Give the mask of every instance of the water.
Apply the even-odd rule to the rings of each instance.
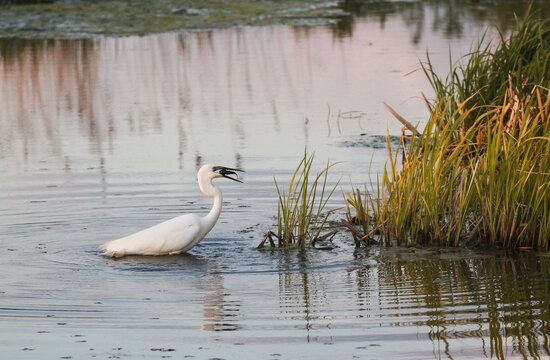
[[[401,127],[381,105],[384,100],[415,124],[428,116],[418,92],[431,93],[420,71],[409,74],[429,48],[432,61],[442,72],[447,68],[449,51],[463,55],[496,17],[502,22],[511,17],[491,8],[391,4],[389,9],[360,8],[354,20],[326,27],[274,27],[233,29],[142,37],[39,41],[12,39],[2,41],[0,64],[0,230],[0,345],[6,358],[115,358],[120,357],[262,359],[327,358],[500,358],[549,356],[549,257],[530,253],[515,255],[479,251],[354,249],[350,239],[339,236],[332,251],[259,251],[254,249],[275,222],[276,200],[273,175],[285,184],[306,147],[315,151],[319,167],[328,159],[343,162],[334,168],[333,182],[341,176],[344,190],[350,190],[349,177],[356,184],[371,183],[386,161],[384,134],[399,135]],[[96,251],[98,245],[187,211],[206,213],[211,203],[198,192],[194,172],[203,163],[245,168],[245,183],[221,182],[225,201],[221,219],[209,236],[188,254],[168,257],[132,257],[119,260],[104,259]],[[332,205],[342,203],[337,194]]]

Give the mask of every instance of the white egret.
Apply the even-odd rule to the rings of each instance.
[[[233,178],[228,175],[234,175],[238,177],[236,171],[244,171],[220,166],[204,165],[199,170],[197,176],[200,189],[203,194],[214,198],[214,204],[209,213],[204,217],[194,214],[188,214],[179,216],[125,237],[105,243],[100,248],[102,255],[112,257],[121,257],[129,255],[167,255],[183,253],[197,245],[214,226],[218,219],[222,208],[222,192],[212,183],[213,179],[222,177],[241,182],[238,178]]]

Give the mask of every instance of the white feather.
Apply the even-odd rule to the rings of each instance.
[[[104,256],[119,257],[129,255],[165,255],[183,252],[187,250],[188,245],[193,244],[200,234],[200,217],[194,214],[187,214],[169,220],[138,232],[132,235],[108,242],[101,247]]]

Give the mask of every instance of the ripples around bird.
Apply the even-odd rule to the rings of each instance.
[[[231,353],[243,358],[268,358],[274,352],[266,344],[284,344],[273,358],[289,358],[306,356],[308,347],[316,343],[314,351],[355,356],[422,358],[458,356],[476,358],[483,352],[494,357],[536,357],[548,355],[550,264],[547,258],[531,254],[511,255],[473,251],[390,249],[350,249],[344,238],[337,240],[338,247],[331,251],[312,250],[260,251],[254,248],[254,241],[242,237],[222,238],[212,237],[204,240],[191,253],[174,256],[109,259],[100,257],[96,249],[78,240],[68,246],[64,240],[50,240],[31,247],[18,246],[10,251],[10,267],[1,283],[3,304],[0,310],[0,321],[3,326],[15,325],[35,329],[36,337],[28,339],[28,349],[38,348],[49,338],[62,336],[73,345],[67,349],[69,356],[138,356],[171,352],[186,356],[231,358]],[[250,349],[249,356],[242,356],[242,345]]]

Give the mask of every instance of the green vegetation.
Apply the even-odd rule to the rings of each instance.
[[[355,192],[345,194],[344,197],[346,208],[345,219],[343,219],[339,222],[334,222],[331,224],[338,228],[346,230],[350,232],[354,241],[356,247],[360,247],[362,243],[367,246],[378,243],[374,236],[377,232],[379,227],[373,226],[375,225],[374,218],[370,215],[376,207],[377,200],[370,195],[365,184],[363,195],[357,187]]]
[[[452,65],[449,75],[444,79],[438,76],[429,60],[421,66],[437,94],[432,105],[425,101],[431,115],[421,132],[387,106],[391,112],[412,132],[411,136],[402,136],[396,148],[388,135],[387,144],[390,159],[374,193],[356,190],[345,196],[345,219],[329,224],[350,232],[357,247],[379,243],[389,246],[462,246],[549,249],[550,241],[550,62],[550,20],[537,19],[528,14],[509,38],[502,37],[498,45],[479,43],[463,62]],[[324,213],[324,207],[336,188],[326,191],[327,175],[331,163],[310,183],[310,172],[314,157],[305,154],[293,176],[287,193],[275,182],[279,196],[277,234],[268,232],[260,247],[268,240],[276,248],[272,235],[279,239],[279,247],[304,247],[333,234],[319,236],[331,211]],[[317,200],[318,187],[322,193]]]
[[[52,3],[55,1],[53,0],[0,0],[0,5],[5,5],[20,4],[18,5],[27,4],[35,4],[48,3]]]
[[[269,240],[272,248],[276,246],[272,237],[276,237],[278,241],[278,246],[283,248],[312,246],[316,242],[329,238],[335,234],[336,230],[323,235],[321,233],[327,223],[328,216],[336,209],[325,211],[326,206],[337,187],[338,183],[327,189],[328,174],[329,169],[337,164],[328,162],[324,169],[314,177],[310,172],[314,161],[314,154],[309,155],[305,150],[304,155],[292,176],[287,192],[281,187],[274,177],[278,195],[277,233],[268,232],[258,248],[264,247],[265,242]]]
[[[528,16],[509,38],[504,40],[493,50],[491,45],[479,44],[463,64],[454,65],[445,80],[437,76],[429,61],[422,66],[436,93],[429,120],[422,132],[412,136],[407,147],[404,138],[399,149],[392,153],[381,182],[381,196],[377,202],[373,214],[386,245],[425,244],[443,246],[474,245],[511,248],[530,247],[548,251],[550,238],[550,94],[548,89],[550,72],[550,20],[535,20]],[[403,150],[405,160],[400,168],[398,151]]]
[[[101,1],[83,0],[28,4],[24,2],[17,4],[0,0],[0,36],[7,37],[46,38],[78,38],[102,35],[113,36],[141,35],[166,32],[178,32],[194,29],[208,29],[235,26],[280,24],[324,24],[346,14],[335,6],[335,3],[324,0],[286,0],[282,1],[240,0],[225,1],[221,0],[105,0]]]
[[[337,1],[317,0],[280,0],[274,1],[254,0],[58,0],[0,0],[0,37],[16,37],[44,39],[61,38],[87,38],[97,36],[117,36],[140,35],[169,32],[182,32],[188,30],[221,28],[237,26],[285,24],[290,25],[330,25],[335,35],[345,37],[352,34],[356,20],[364,17],[379,22],[382,27],[390,17],[400,16],[410,29],[411,42],[420,43],[426,29],[437,32],[444,32],[446,37],[461,37],[464,32],[464,24],[472,21],[496,21],[505,32],[513,21],[508,14],[515,13],[523,14],[529,1],[541,12],[541,17],[548,17],[550,6],[547,0],[499,0],[475,2],[468,0],[419,0],[415,1],[399,0],[341,0]],[[427,12],[437,14],[430,24],[425,24]]]

